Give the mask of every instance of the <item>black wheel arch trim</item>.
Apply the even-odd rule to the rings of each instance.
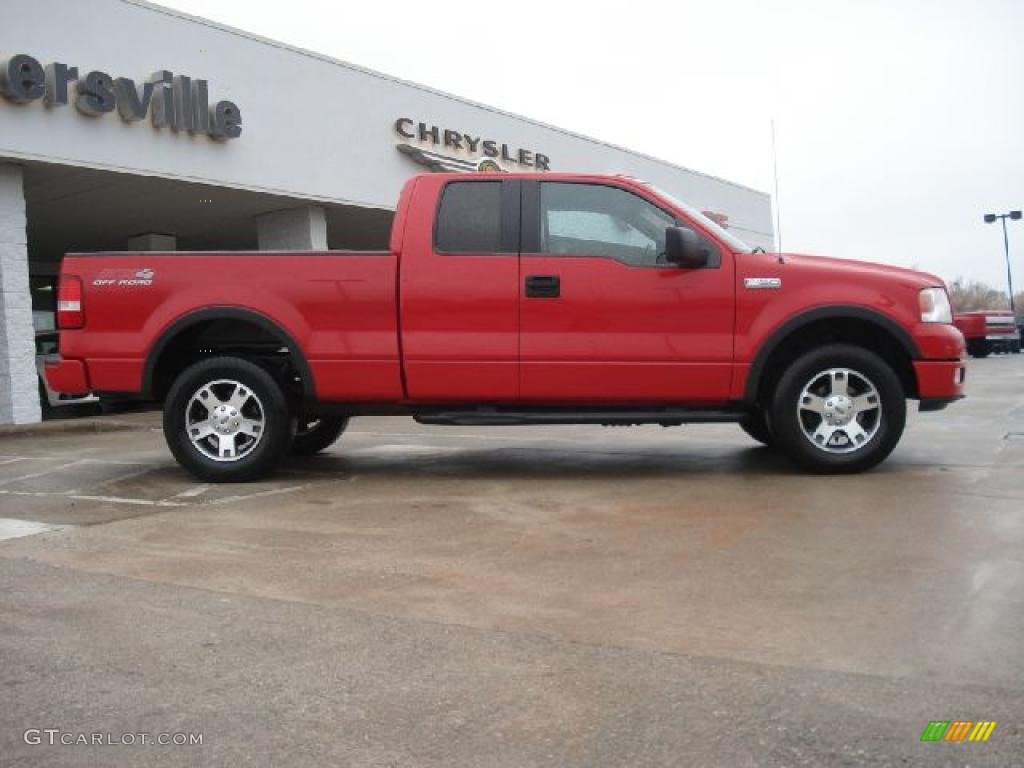
[[[827,305],[814,308],[790,317],[772,331],[758,351],[748,372],[744,393],[743,402],[752,404],[756,402],[765,367],[773,352],[793,333],[812,323],[828,319],[857,319],[871,323],[886,332],[896,340],[912,360],[921,359],[920,349],[909,333],[892,318],[878,311],[855,305]]]
[[[213,320],[238,320],[252,323],[276,338],[288,349],[302,379],[304,401],[310,402],[315,401],[315,387],[312,373],[305,356],[294,338],[276,322],[258,311],[241,307],[229,306],[215,306],[193,311],[179,317],[169,324],[160,334],[147,356],[143,372],[142,392],[145,397],[152,398],[156,367],[167,345],[181,333],[195,325]]]

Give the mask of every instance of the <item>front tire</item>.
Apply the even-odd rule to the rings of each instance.
[[[314,455],[324,450],[334,443],[341,435],[348,425],[348,417],[321,417],[314,419],[300,419],[296,433],[289,453],[295,455]]]
[[[889,456],[903,433],[906,416],[906,400],[901,382],[890,366],[874,353],[856,346],[836,344],[810,351],[791,364],[779,381],[773,395],[770,415],[773,433],[780,448],[795,462],[810,472],[836,474],[860,472],[872,468]]]
[[[178,463],[199,479],[210,482],[244,482],[260,478],[274,469],[292,442],[294,423],[281,387],[268,372],[248,360],[231,357],[219,357],[202,361],[186,369],[173,383],[164,406],[163,427],[167,444]]]

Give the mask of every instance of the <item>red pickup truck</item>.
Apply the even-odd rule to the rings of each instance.
[[[754,439],[777,447],[812,472],[855,472],[874,466],[892,451],[904,429],[907,398],[918,399],[922,410],[937,410],[963,395],[964,338],[953,325],[944,282],[928,274],[854,261],[769,253],[750,247],[690,206],[640,181],[624,177],[554,174],[430,174],[410,179],[401,193],[388,251],[143,253],[67,254],[57,289],[61,358],[46,369],[55,390],[129,393],[163,401],[165,438],[178,462],[204,481],[241,481],[264,475],[289,451],[309,454],[331,445],[354,415],[411,415],[421,423],[442,425],[739,423]]]
[[[954,324],[964,335],[968,353],[972,356],[983,358],[994,352],[1021,353],[1021,336],[1014,313],[1008,310],[977,310],[954,314]]]

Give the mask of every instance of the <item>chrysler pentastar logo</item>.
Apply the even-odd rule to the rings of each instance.
[[[401,117],[394,122],[394,130],[402,140],[397,146],[398,150],[415,161],[436,171],[483,172],[500,172],[512,170],[550,170],[550,158],[544,154],[473,134]]]

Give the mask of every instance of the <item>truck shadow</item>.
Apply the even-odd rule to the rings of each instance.
[[[634,451],[626,452],[575,450],[566,452],[522,446],[485,449],[438,449],[427,452],[417,450],[377,452],[370,448],[353,455],[340,448],[333,452],[305,458],[288,458],[275,474],[276,478],[299,475],[328,479],[355,475],[382,478],[392,476],[397,480],[407,481],[411,477],[473,480],[477,479],[572,480],[613,477],[619,480],[691,477],[712,475],[761,476],[789,476],[804,474],[775,451],[759,446],[708,455],[706,451]]]

